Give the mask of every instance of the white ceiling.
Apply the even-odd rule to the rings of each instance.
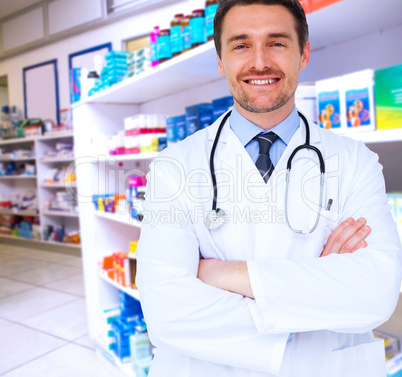
[[[13,14],[31,6],[38,3],[42,2],[42,0],[0,0],[0,20]]]

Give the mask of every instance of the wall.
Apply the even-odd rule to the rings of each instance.
[[[112,48],[116,50],[122,50],[122,40],[144,35],[149,34],[154,25],[158,25],[162,28],[166,28],[170,27],[170,21],[175,13],[184,13],[189,14],[194,9],[200,8],[204,7],[205,0],[183,0],[169,6],[146,12],[141,13],[135,16],[124,19],[112,24],[97,28],[93,30],[23,54],[1,61],[0,66],[0,76],[4,75],[8,75],[9,90],[9,103],[17,106],[22,109],[24,108],[23,87],[23,77],[22,72],[23,68],[29,66],[46,61],[58,58],[60,108],[65,108],[70,106],[69,89],[68,55],[72,53],[109,42],[112,42]]]
[[[8,105],[8,91],[7,87],[0,87],[0,110],[3,105]]]

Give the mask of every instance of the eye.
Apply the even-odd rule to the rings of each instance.
[[[272,46],[277,47],[285,47],[285,45],[279,42],[277,42],[272,44],[274,45]]]
[[[242,44],[240,45],[238,45],[233,48],[236,50],[240,50],[245,48],[246,46]]]

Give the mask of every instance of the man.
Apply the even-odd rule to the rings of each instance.
[[[292,187],[287,195],[286,163],[295,148],[304,143],[306,130],[293,103],[300,70],[305,70],[310,56],[307,24],[303,10],[297,0],[224,0],[219,6],[215,19],[215,39],[219,72],[227,79],[235,104],[228,121],[223,124],[213,160],[219,192],[217,198],[218,206],[224,209],[229,221],[216,229],[209,229],[202,220],[211,208],[212,196],[209,166],[210,153],[223,117],[214,124],[165,151],[152,163],[138,254],[138,286],[150,337],[157,350],[150,373],[152,377],[250,376],[313,377],[376,377],[385,375],[383,343],[374,340],[371,330],[387,320],[394,310],[399,294],[401,278],[401,253],[399,239],[388,208],[381,168],[375,155],[360,143],[337,136],[310,123],[310,142],[324,154],[327,178],[324,208],[319,209],[314,199],[320,192],[309,183],[317,181],[317,157],[309,150],[304,150],[292,162]],[[302,233],[294,233],[289,226],[302,229]],[[294,185],[294,176],[305,183]],[[318,213],[319,223],[314,225]]]

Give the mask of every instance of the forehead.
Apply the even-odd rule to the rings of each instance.
[[[254,4],[243,6],[237,5],[230,9],[225,16],[222,25],[222,34],[225,37],[229,37],[233,34],[264,34],[274,32],[279,32],[296,33],[296,21],[291,12],[286,7],[279,5],[273,5]]]

